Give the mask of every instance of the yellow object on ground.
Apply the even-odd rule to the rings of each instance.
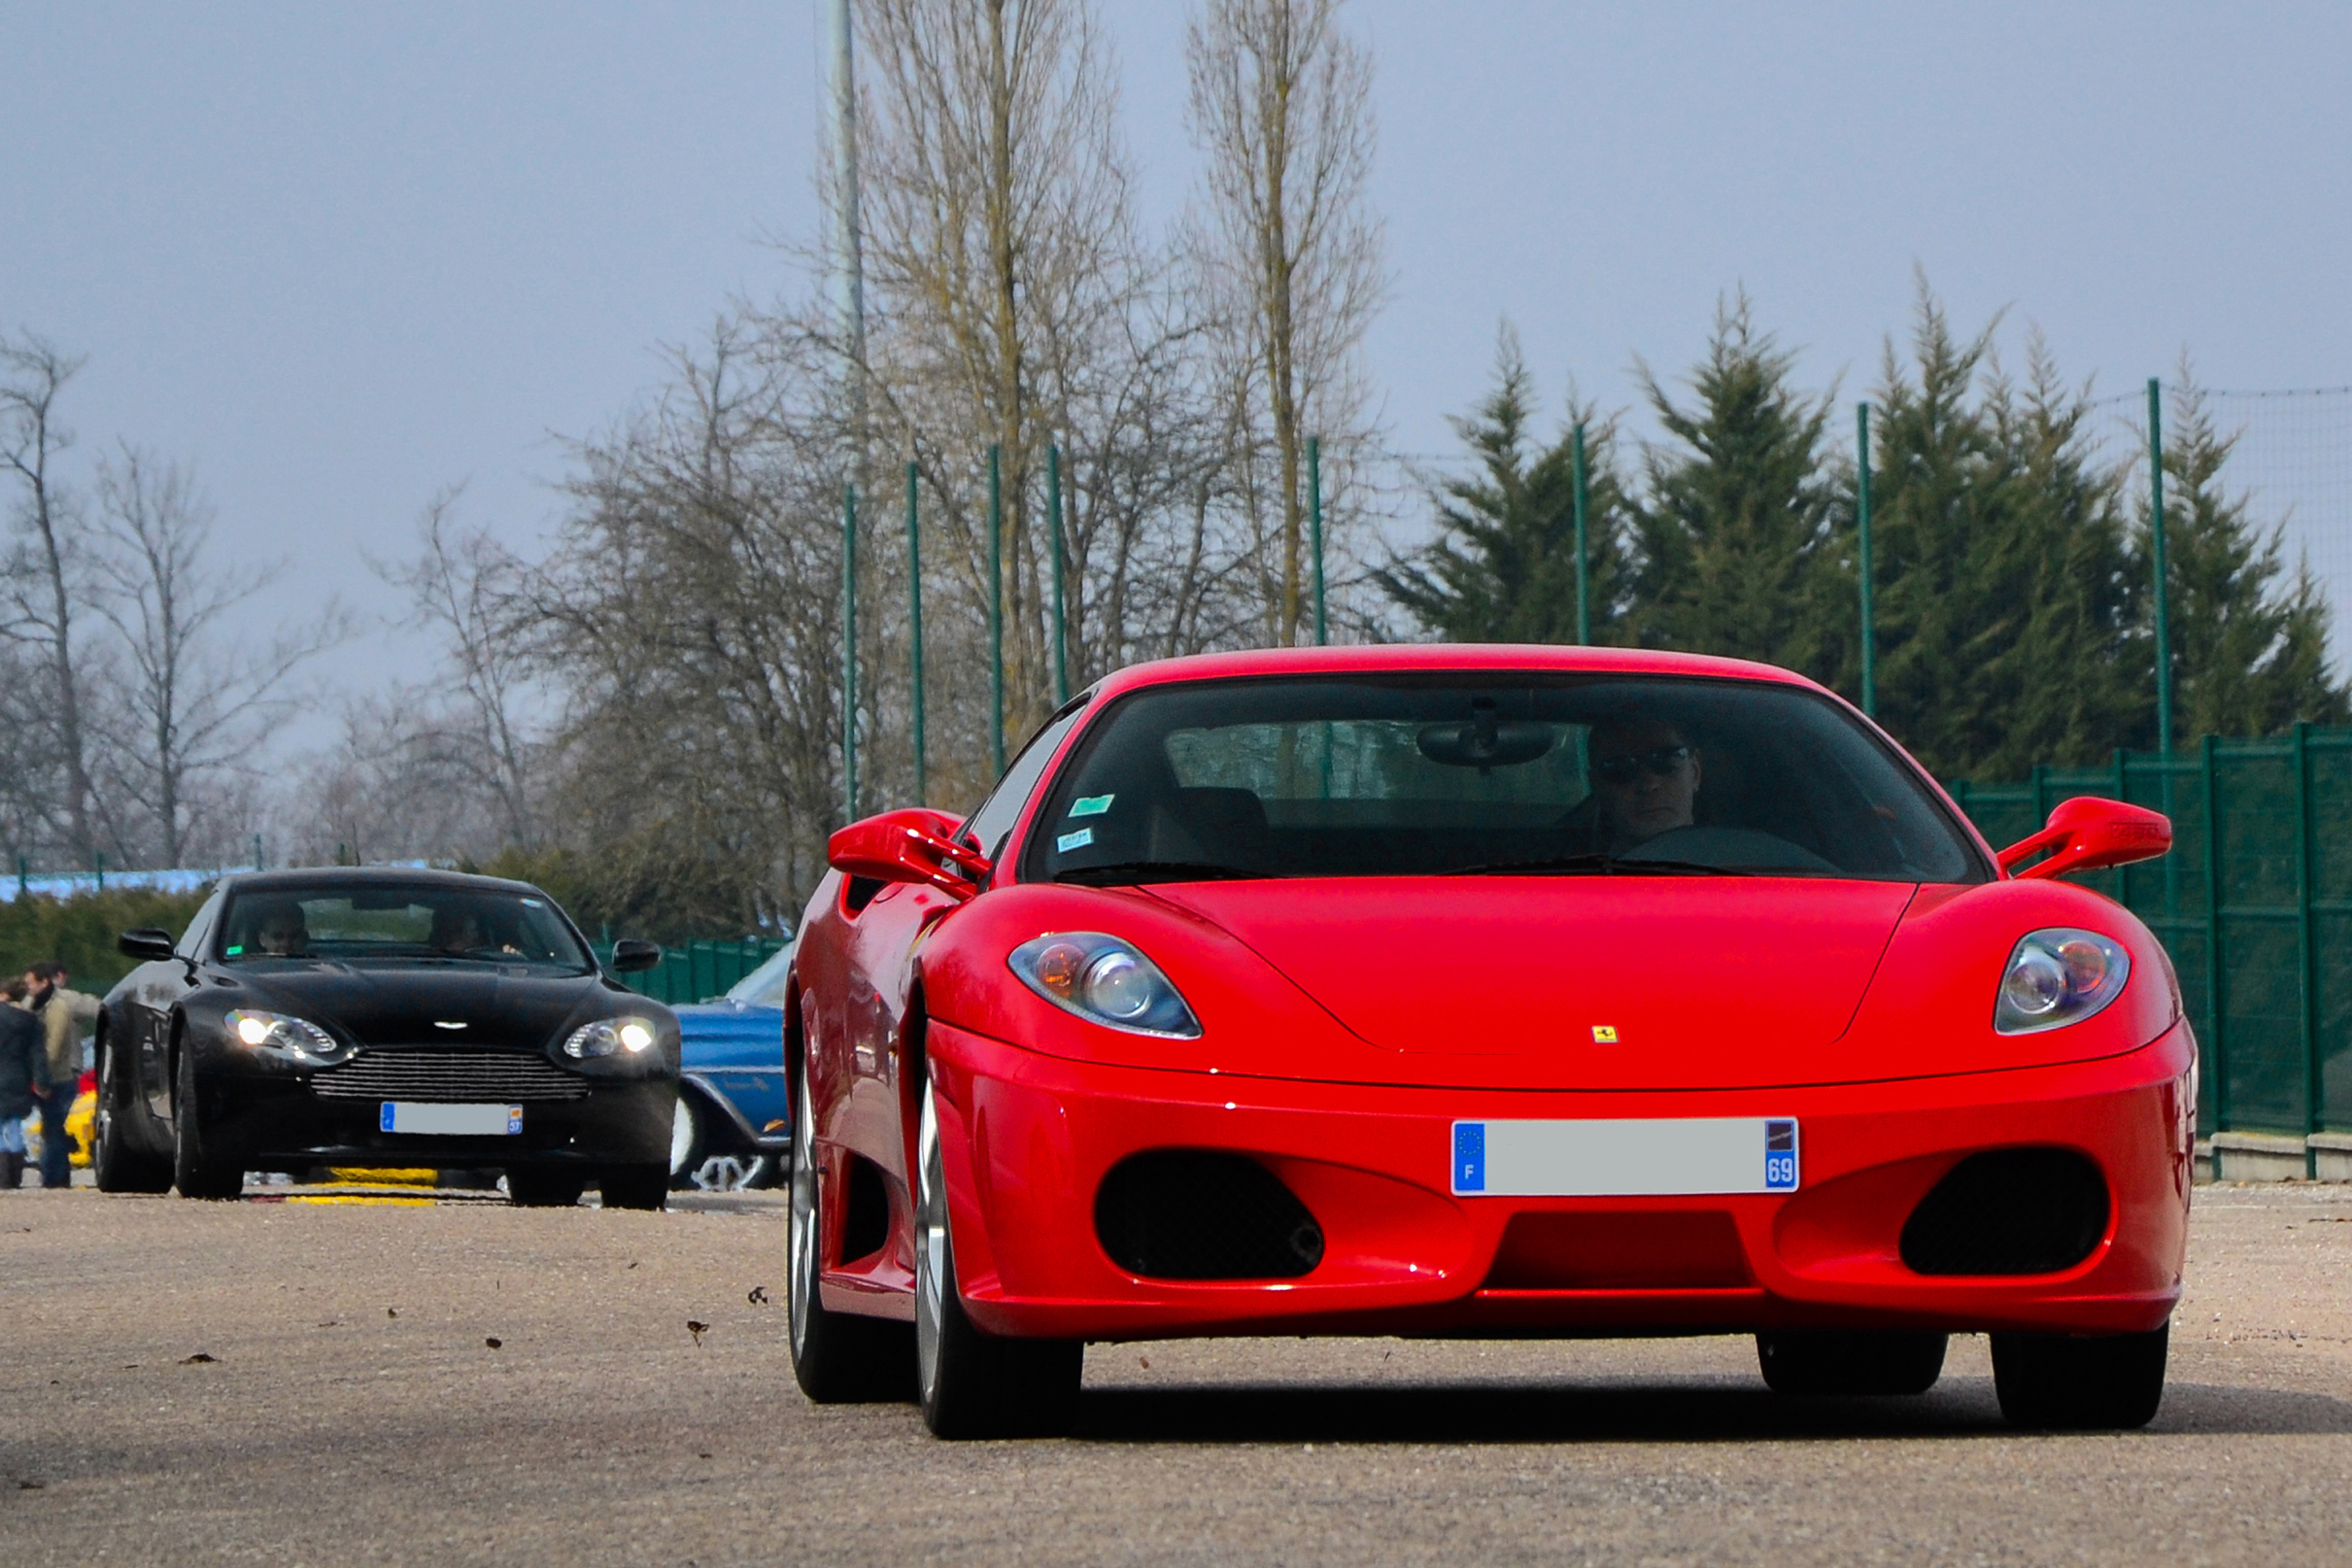
[[[437,1169],[399,1169],[331,1168],[325,1173],[326,1180],[334,1184],[377,1186],[437,1187],[440,1181]]]

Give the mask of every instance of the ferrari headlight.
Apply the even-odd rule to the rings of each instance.
[[[295,1016],[256,1009],[231,1009],[222,1020],[229,1039],[250,1050],[309,1066],[331,1065],[347,1058],[353,1050],[314,1023]]]
[[[597,1020],[573,1032],[563,1042],[564,1053],[576,1059],[610,1057],[635,1057],[652,1048],[658,1040],[658,1031],[650,1020],[633,1017],[622,1017]]]
[[[2098,1012],[2120,994],[2130,974],[2130,957],[2120,943],[2096,933],[2073,928],[2049,928],[2028,933],[2012,950],[1999,989],[1994,1019],[1995,1032],[2010,1035],[2037,1032],[2074,1024]]]
[[[1128,1032],[1176,1039],[1196,1039],[1202,1032],[1200,1024],[1174,986],[1148,959],[1123,939],[1098,933],[1063,933],[1040,937],[1019,946],[1009,955],[1008,966],[1024,984],[1048,1001],[1088,1020]]]

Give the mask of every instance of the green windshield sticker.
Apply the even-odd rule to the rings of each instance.
[[[226,956],[232,957],[240,955],[244,950],[243,945],[229,945],[225,950]]]
[[[1108,812],[1115,799],[1115,794],[1079,798],[1073,804],[1067,814],[1071,817],[1098,816]]]
[[[1055,841],[1057,851],[1065,853],[1090,845],[1093,840],[1093,834],[1090,828],[1063,835],[1057,837]]]

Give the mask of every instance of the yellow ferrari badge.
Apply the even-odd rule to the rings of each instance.
[[[1591,1027],[1592,1041],[1597,1044],[1614,1044],[1618,1042],[1618,1032],[1616,1027],[1607,1025],[1595,1025]]]

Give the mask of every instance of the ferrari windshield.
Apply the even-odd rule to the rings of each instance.
[[[396,961],[542,966],[582,973],[596,967],[548,899],[526,892],[460,886],[352,884],[245,891],[231,896],[222,919],[221,957],[233,964],[292,960]]]
[[[1449,671],[1251,679],[1150,686],[1122,698],[1094,723],[1046,797],[1021,864],[1025,878],[1106,884],[1207,878],[1456,874],[1751,874],[1972,883],[1992,874],[1980,853],[1916,772],[1839,705],[1801,688],[1756,681],[1642,676]]]

